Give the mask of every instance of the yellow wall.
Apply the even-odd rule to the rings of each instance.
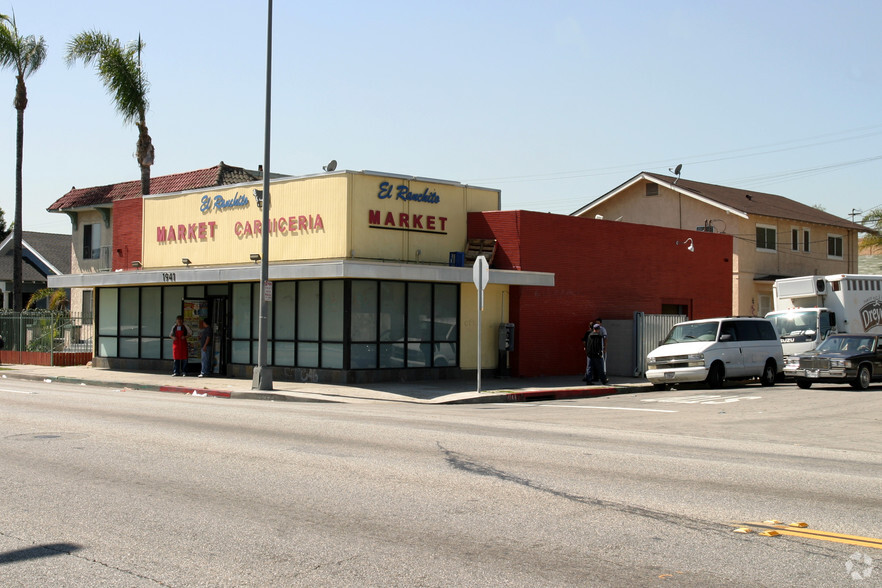
[[[449,252],[465,250],[467,230],[467,211],[498,210],[500,191],[458,185],[348,172],[341,174],[273,181],[271,187],[269,261],[282,261],[351,258],[447,263]],[[154,197],[144,198],[143,263],[145,267],[179,267],[183,258],[189,258],[194,266],[248,264],[250,253],[261,253],[262,239],[261,229],[262,211],[256,205],[252,193],[261,183],[248,184]],[[215,204],[218,199],[234,205],[220,208]],[[409,192],[418,198],[401,198]]]
[[[481,319],[482,357],[482,369],[496,369],[498,362],[498,329],[501,322],[509,322],[509,285],[487,284],[484,295],[484,308]],[[463,284],[461,288],[460,361],[461,369],[477,369],[477,327],[478,323],[477,288],[472,284]]]
[[[467,211],[498,210],[499,191],[401,178],[354,174],[351,177],[351,192],[350,219],[352,230],[351,257],[405,261],[416,261],[434,263],[447,263],[450,251],[464,251],[467,238]],[[417,197],[413,199],[407,199],[408,193]]]

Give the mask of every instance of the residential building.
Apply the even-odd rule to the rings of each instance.
[[[738,188],[716,185],[675,177],[642,172],[574,212],[572,216],[618,220],[647,225],[675,228],[685,231],[682,240],[708,232],[728,234],[734,238],[731,263],[732,315],[762,316],[772,308],[772,285],[777,278],[816,274],[858,273],[858,234],[867,230],[863,226],[782,196]]]
[[[47,276],[70,273],[71,264],[70,247],[70,236],[65,234],[22,231],[22,293],[21,308],[25,307],[33,294],[47,287]],[[0,295],[2,295],[2,309],[14,309],[13,298],[14,250],[13,235],[11,231],[0,243]],[[45,307],[45,301],[41,301],[36,307]]]

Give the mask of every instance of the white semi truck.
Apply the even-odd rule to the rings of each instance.
[[[814,275],[776,280],[773,289],[775,310],[765,316],[773,322],[781,340],[785,357],[814,349],[831,333],[849,333],[882,332],[882,275],[835,274],[824,276]]]

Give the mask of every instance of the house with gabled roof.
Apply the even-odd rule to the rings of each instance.
[[[47,211],[67,214],[71,219],[72,235],[68,239],[69,274],[130,270],[133,263],[140,263],[142,256],[141,230],[143,217],[141,183],[139,179],[131,181],[79,189],[75,187],[54,202]],[[262,178],[262,172],[228,165],[221,161],[218,165],[194,171],[151,177],[150,194],[164,194],[251,182]],[[92,306],[92,291],[76,289],[71,293],[71,310],[90,313]]]
[[[22,231],[22,296],[21,307],[24,308],[30,297],[36,292],[47,287],[47,276],[66,274],[70,272],[70,236],[65,234]],[[0,296],[2,296],[2,309],[14,309],[13,299],[14,251],[13,235],[11,231],[0,243]]]
[[[671,247],[684,247],[691,251],[700,248],[703,235],[710,232],[728,234],[733,237],[732,270],[732,315],[762,316],[772,308],[772,286],[776,278],[858,272],[858,232],[871,232],[861,225],[782,196],[739,188],[716,185],[670,176],[642,172],[574,212],[572,216],[596,218],[663,227],[683,229],[682,238],[671,243]]]

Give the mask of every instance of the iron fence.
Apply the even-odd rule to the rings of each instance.
[[[92,354],[94,330],[92,315],[62,311],[33,310],[20,312],[0,311],[0,335],[3,341],[2,355],[5,362],[47,365],[71,365],[71,362],[79,363]]]

